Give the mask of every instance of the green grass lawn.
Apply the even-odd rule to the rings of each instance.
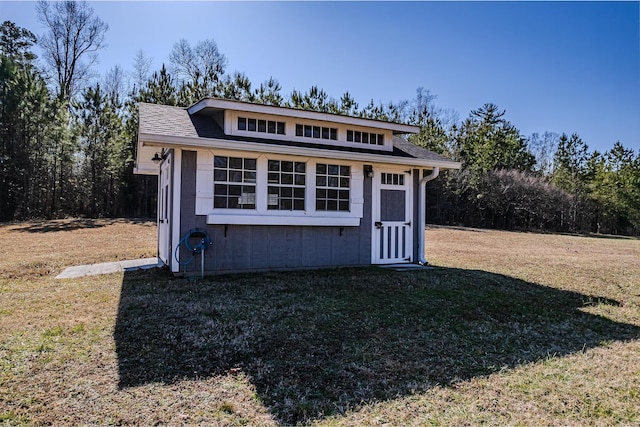
[[[57,271],[35,277],[0,262],[0,339],[0,420],[7,424],[150,424],[278,425],[285,424],[353,425],[634,425],[640,423],[640,267],[628,262],[640,254],[640,241],[461,230],[431,229],[427,233],[434,270],[400,272],[371,268],[219,276],[202,279],[176,279],[159,270],[58,281],[51,278]],[[49,230],[41,239],[63,239],[66,233],[114,233],[115,227],[149,234],[149,252],[153,251],[153,229],[144,224],[113,224],[98,228]],[[18,238],[23,231],[0,226],[0,238]],[[59,253],[60,265],[71,265],[77,257]],[[590,269],[588,265],[602,263],[606,253],[607,268]],[[110,258],[108,247],[102,244],[103,257]]]

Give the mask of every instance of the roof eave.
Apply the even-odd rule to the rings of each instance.
[[[346,151],[327,150],[314,148],[278,145],[250,142],[224,140],[213,138],[187,137],[171,136],[146,133],[140,133],[139,138],[143,145],[156,146],[171,148],[220,149],[279,154],[313,157],[332,158],[377,163],[396,164],[428,168],[438,167],[442,170],[449,169],[460,169],[461,165],[459,162],[438,160],[421,159],[412,157],[403,157]]]

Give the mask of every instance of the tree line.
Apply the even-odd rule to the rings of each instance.
[[[348,92],[336,99],[317,86],[285,95],[275,77],[255,86],[243,72],[227,72],[227,59],[211,38],[194,44],[182,39],[173,45],[167,64],[151,73],[151,60],[139,50],[128,73],[117,65],[101,77],[92,74],[92,65],[103,47],[108,25],[95,16],[89,4],[75,1],[51,2],[40,1],[35,8],[46,32],[39,37],[7,20],[0,28],[0,221],[71,216],[106,217],[155,217],[157,177],[133,175],[133,161],[137,144],[137,106],[139,102],[188,106],[207,96],[406,123],[421,127],[418,134],[409,136],[409,141],[461,162],[462,170],[448,172],[428,185],[428,222],[494,228],[625,234],[640,234],[640,154],[617,142],[606,152],[591,151],[579,135],[546,132],[526,137],[505,118],[506,112],[490,102],[473,111],[461,122],[454,111],[437,108],[434,95],[420,87],[412,100],[376,104],[372,101],[361,107]],[[36,58],[33,47],[39,45],[43,58]]]

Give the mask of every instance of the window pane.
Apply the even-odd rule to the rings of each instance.
[[[293,209],[296,210],[304,210],[305,207],[304,200],[300,200],[296,199],[295,201],[294,199],[294,205]]]
[[[337,129],[335,128],[331,128],[330,131],[330,139],[333,140],[337,140]]]
[[[256,172],[250,171],[245,171],[244,174],[244,182],[249,183],[255,183],[256,181]]]
[[[231,157],[229,159],[229,168],[232,169],[242,169],[243,165],[243,158]]]
[[[287,173],[283,173],[281,176],[281,183],[284,184],[289,184],[287,185],[293,184],[293,174]]]
[[[313,129],[313,138],[320,138],[320,127],[316,126],[314,126]]]
[[[222,184],[217,184],[215,185],[214,186],[214,195],[222,195],[226,196],[227,194],[227,187],[229,186]]]
[[[340,166],[340,175],[343,176],[349,177],[350,175],[350,166]]]
[[[277,122],[277,134],[281,134],[284,135],[285,133],[285,123],[283,122]]]
[[[304,136],[307,137],[312,137],[312,126],[306,125],[304,127]]]
[[[293,194],[293,191],[292,187],[281,187],[280,190],[281,197],[284,197],[291,198]]]
[[[316,167],[316,173],[319,174],[326,174],[327,169],[327,165],[325,164],[317,164]]]
[[[268,182],[271,183],[279,183],[280,181],[279,177],[280,177],[279,173],[274,173],[272,172],[268,174]]]
[[[338,187],[338,182],[339,184],[338,177],[329,176],[327,186],[330,187]]]
[[[377,140],[378,145],[384,145],[384,135],[382,134],[378,134],[378,142]]]
[[[367,132],[363,132],[362,135],[362,142],[365,143],[369,143],[369,134]]]
[[[282,161],[281,164],[281,170],[284,172],[292,172],[293,170],[293,162],[289,161]]]
[[[338,175],[339,173],[339,166],[337,165],[328,165],[328,169],[327,167],[328,173],[330,175]]]
[[[361,132],[357,131],[355,132],[354,133],[354,141],[357,142],[361,142]]]
[[[353,142],[354,138],[353,131],[349,130],[347,132],[347,141],[349,142]]]
[[[339,204],[339,210],[342,211],[349,211],[349,202],[347,201],[340,201]]]
[[[296,124],[296,136],[303,136],[303,125],[299,124]]]
[[[214,181],[227,181],[227,170],[225,169],[214,169]]]
[[[305,175],[296,174],[294,180],[295,185],[305,185]]]
[[[226,196],[222,197],[216,196],[214,198],[214,208],[226,208],[227,206],[227,198]]]
[[[238,117],[238,130],[246,130],[246,118]]]
[[[298,173],[305,173],[306,169],[306,163],[300,162],[296,162],[295,165],[295,171]]]
[[[256,119],[248,119],[248,130],[251,131],[255,132],[256,130]]]
[[[266,132],[266,120],[258,120],[258,132]]]
[[[242,187],[239,185],[229,185],[228,187],[228,191],[230,196],[240,196]]]
[[[340,178],[340,187],[345,188],[349,188],[349,183],[350,179],[348,178]]]
[[[326,186],[327,184],[327,177],[325,176],[316,176],[316,185],[319,186]]]
[[[330,128],[325,127],[323,127],[322,130],[322,139],[329,139],[329,134],[330,136],[329,129]]]
[[[272,121],[268,121],[268,133],[276,133],[276,122]]]
[[[257,160],[255,159],[244,159],[244,165],[245,169],[254,171],[256,170],[256,166]]]
[[[337,201],[333,200],[327,200],[326,206],[326,210],[335,211],[337,210]]]
[[[316,210],[326,210],[326,201],[324,200],[316,200]]]
[[[276,160],[269,160],[268,163],[268,170],[271,171],[279,171],[280,169],[280,162]]]
[[[305,195],[305,189],[303,188],[294,188],[293,190],[293,194],[295,198],[302,199],[304,199]]]
[[[225,156],[215,156],[214,159],[214,165],[215,167],[226,168],[227,166],[228,158]]]
[[[337,199],[338,197],[338,190],[334,190],[330,189],[328,190],[327,191],[327,199]]]

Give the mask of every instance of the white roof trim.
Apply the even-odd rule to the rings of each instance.
[[[420,127],[416,126],[348,116],[336,114],[297,109],[293,108],[272,106],[211,98],[207,98],[200,101],[187,109],[189,116],[208,108],[216,109],[242,111],[256,113],[276,115],[295,118],[322,121],[357,126],[390,130],[395,134],[410,134],[419,133]]]
[[[223,140],[212,138],[204,138],[172,136],[143,133],[139,133],[139,141],[146,146],[161,146],[175,148],[183,148],[187,147],[212,149],[216,148],[221,149],[292,155],[309,157],[330,158],[377,163],[404,165],[429,168],[438,167],[442,169],[457,169],[461,168],[461,163],[452,161],[444,161],[401,157],[379,154],[361,153],[292,146],[228,140]]]

